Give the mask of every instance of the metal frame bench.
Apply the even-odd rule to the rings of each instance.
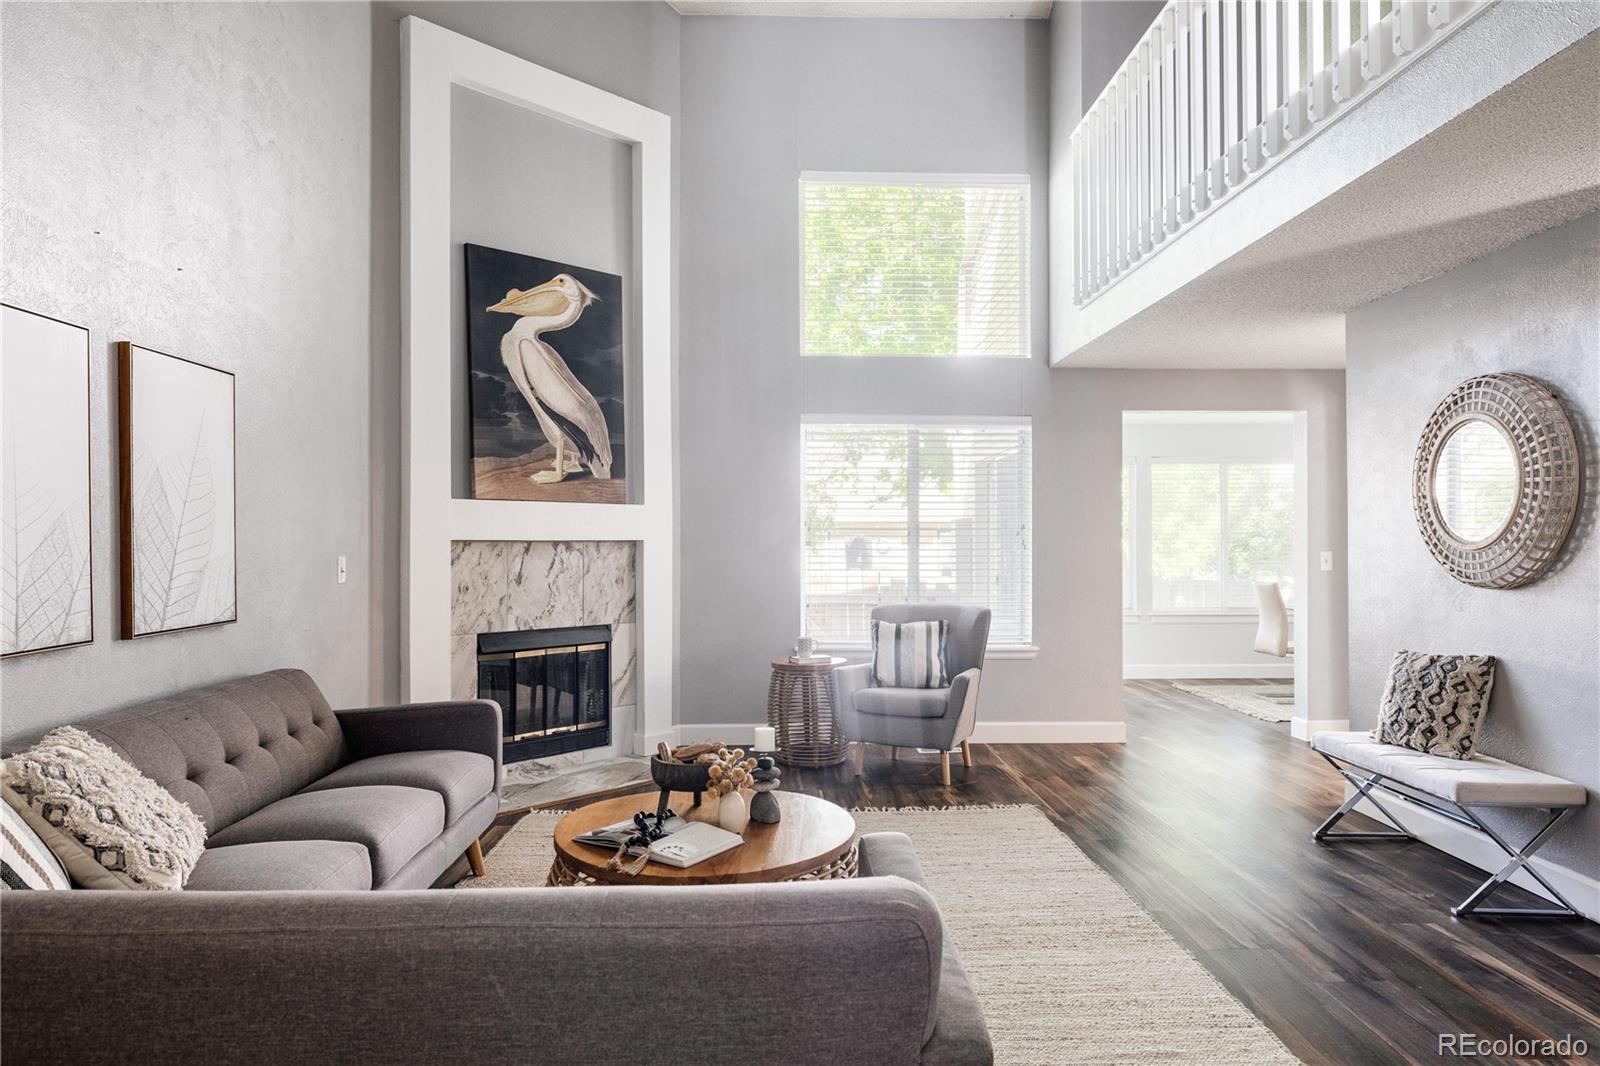
[[[1376,796],[1374,789],[1390,793],[1483,834],[1509,856],[1506,864],[1449,912],[1454,916],[1493,915],[1574,918],[1582,916],[1528,861],[1551,838],[1559,826],[1588,801],[1582,785],[1485,756],[1458,761],[1372,740],[1371,733],[1364,732],[1319,732],[1312,737],[1311,745],[1355,790],[1311,836],[1317,842],[1399,839],[1417,839]],[[1526,843],[1516,848],[1482,820],[1476,810],[1486,808],[1547,809],[1550,817]],[[1490,907],[1483,902],[1519,870],[1525,870],[1561,906],[1555,907]],[[1392,831],[1332,832],[1332,827],[1365,798],[1396,828]]]

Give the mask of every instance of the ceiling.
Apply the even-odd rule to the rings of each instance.
[[[668,0],[671,7],[682,15],[879,18],[951,19],[986,19],[1049,18],[1053,0]]]

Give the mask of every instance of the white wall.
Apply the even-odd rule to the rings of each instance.
[[[1133,417],[1123,420],[1123,458],[1135,461],[1134,505],[1135,555],[1134,609],[1124,614],[1123,633],[1124,678],[1206,678],[1293,677],[1293,662],[1258,654],[1252,649],[1258,620],[1255,611],[1206,615],[1154,614],[1148,572],[1150,553],[1150,461],[1154,458],[1206,461],[1239,460],[1293,463],[1295,456],[1294,425],[1288,415],[1275,422],[1257,420],[1228,423],[1213,419],[1184,423],[1167,420],[1157,423]]]
[[[1498,657],[1496,684],[1479,747],[1485,753],[1568,778],[1600,793],[1600,554],[1596,545],[1596,427],[1600,417],[1600,215],[1591,214],[1347,315],[1351,565],[1351,625],[1349,679],[1354,727],[1371,726],[1392,655],[1399,649],[1492,654]],[[1526,373],[1544,380],[1561,398],[1583,444],[1586,485],[1578,525],[1552,572],[1530,585],[1511,590],[1482,590],[1457,582],[1433,559],[1416,528],[1411,492],[1413,454],[1419,434],[1436,404],[1457,384],[1472,375],[1503,371]],[[1600,805],[1591,802],[1540,854],[1591,879],[1593,901],[1600,900]],[[1532,824],[1526,817],[1497,820],[1521,840]]]

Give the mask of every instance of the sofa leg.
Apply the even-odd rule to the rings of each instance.
[[[898,762],[898,746],[892,746],[891,751],[891,761]]]
[[[865,745],[865,741],[857,741],[854,746],[853,756],[854,770],[855,777],[862,777]]]
[[[942,783],[944,787],[950,787],[951,783],[950,760],[950,753],[947,751],[942,751],[940,756],[941,764]]]
[[[962,740],[960,745],[962,753],[963,764],[965,768],[970,768],[974,765],[970,745],[970,740]]]
[[[474,877],[484,877],[486,873],[485,863],[479,840],[474,838],[465,854]]]

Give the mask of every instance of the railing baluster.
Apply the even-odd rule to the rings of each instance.
[[[1228,186],[1237,185],[1242,179],[1242,152],[1239,145],[1240,139],[1242,65],[1239,52],[1240,14],[1241,0],[1226,0],[1223,6],[1222,35],[1223,120],[1223,140],[1226,163],[1224,174]]]
[[[1309,48],[1306,66],[1307,84],[1307,114],[1311,123],[1322,121],[1329,114],[1329,103],[1327,87],[1327,23],[1332,5],[1329,0],[1308,0]]]
[[[1188,0],[1178,0],[1174,4],[1174,63],[1173,70],[1175,135],[1174,204],[1173,231],[1177,229],[1192,216],[1191,192],[1194,158],[1191,141],[1193,112],[1190,100],[1190,5]]]
[[[1258,33],[1258,0],[1240,0],[1240,34],[1239,53],[1241,69],[1241,117],[1242,159],[1244,166],[1253,171],[1259,169],[1261,161],[1259,125],[1261,121],[1260,86],[1258,63],[1261,51]]]
[[[1333,35],[1334,51],[1331,70],[1332,80],[1332,96],[1336,104],[1345,103],[1354,96],[1353,73],[1353,64],[1350,50],[1353,43],[1352,24],[1357,15],[1356,0],[1334,0],[1333,9],[1334,18]]]
[[[1208,206],[1210,197],[1207,181],[1207,165],[1209,161],[1206,131],[1207,124],[1206,51],[1206,8],[1201,0],[1190,0],[1190,84],[1191,207],[1193,212],[1199,213]]]
[[[1208,0],[1205,17],[1207,113],[1207,157],[1210,173],[1209,177],[1208,198],[1214,201],[1224,193],[1222,170],[1224,166],[1223,118],[1224,114],[1221,41],[1222,7],[1220,0]]]
[[[1265,124],[1262,131],[1262,154],[1267,157],[1276,156],[1281,149],[1282,137],[1281,129],[1282,117],[1279,110],[1283,102],[1283,91],[1280,76],[1282,43],[1279,0],[1263,0],[1261,7],[1260,41],[1261,45],[1262,117]],[[1299,0],[1290,0],[1296,7]]]
[[[1159,188],[1160,198],[1157,210],[1159,239],[1164,241],[1168,233],[1176,230],[1176,153],[1177,135],[1174,123],[1175,97],[1174,75],[1175,67],[1174,45],[1175,35],[1174,5],[1169,3],[1158,19],[1159,39],[1161,50],[1159,66],[1161,72],[1160,149],[1161,166]]]
[[[1281,8],[1283,19],[1283,92],[1287,107],[1282,127],[1283,136],[1285,143],[1300,135],[1302,126],[1301,112],[1304,105],[1305,74],[1301,60],[1303,29],[1301,0],[1289,0]]]
[[[1363,36],[1359,46],[1360,64],[1360,75],[1364,83],[1375,80],[1389,67],[1393,49],[1392,34],[1385,32],[1380,15],[1380,0],[1362,0]]]

